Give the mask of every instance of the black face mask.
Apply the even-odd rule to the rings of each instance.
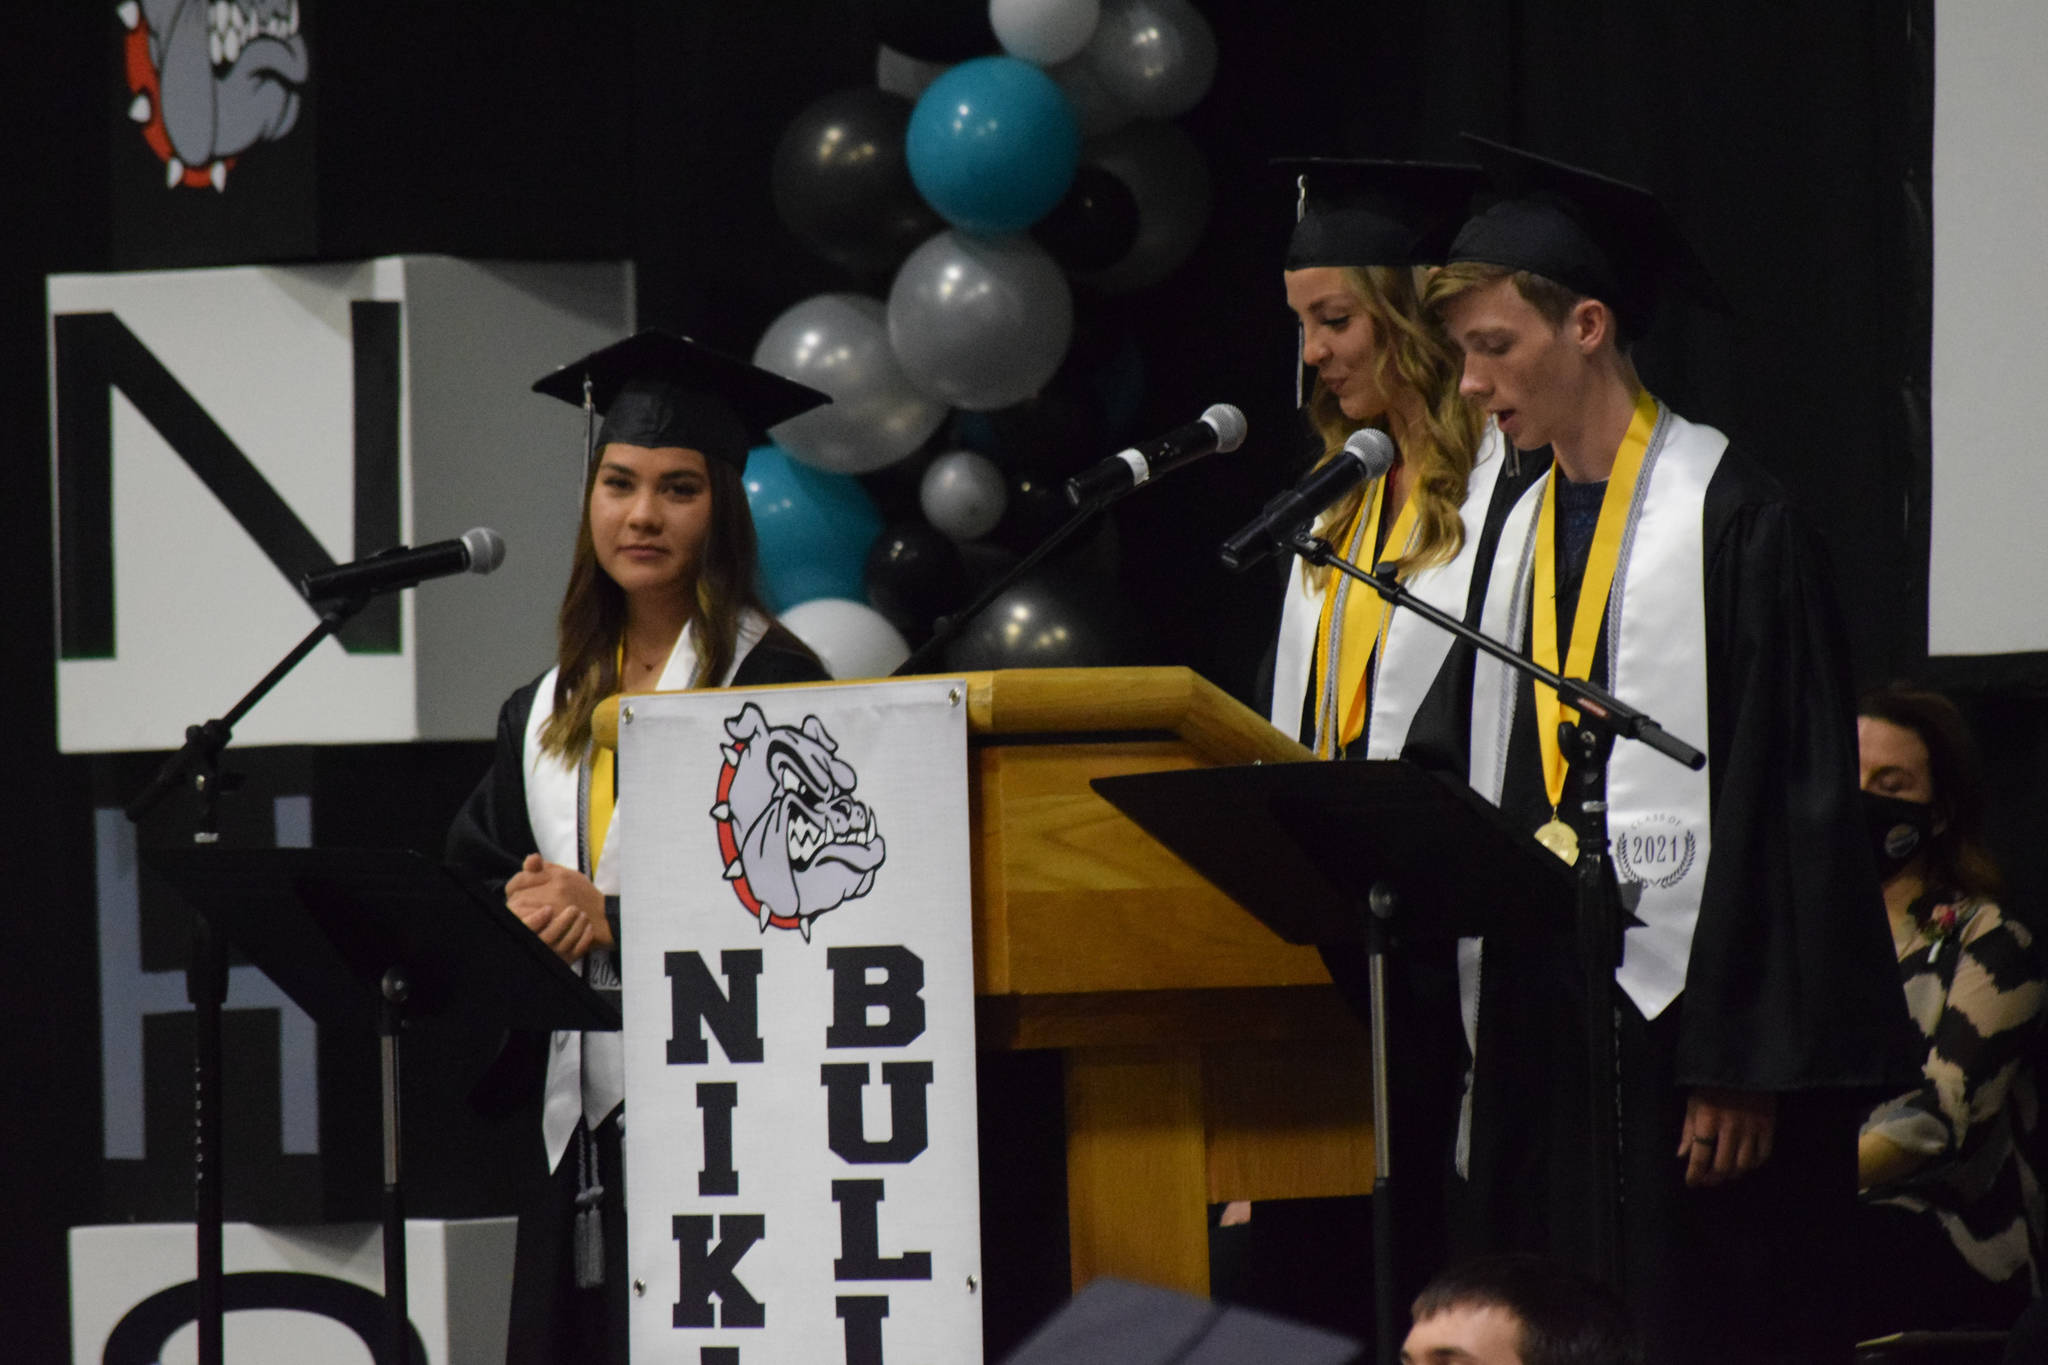
[[[1935,818],[1932,803],[1905,800],[1865,791],[1861,795],[1868,829],[1881,880],[1888,880],[1900,871],[1925,849],[1933,833]]]

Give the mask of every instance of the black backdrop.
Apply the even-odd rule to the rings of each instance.
[[[1187,663],[1242,694],[1271,628],[1268,584],[1230,580],[1214,563],[1212,545],[1284,479],[1301,453],[1285,362],[1292,339],[1275,268],[1292,197],[1262,165],[1276,153],[1455,154],[1461,128],[1532,146],[1655,186],[1687,224],[1735,305],[1733,318],[1681,316],[1646,342],[1645,378],[1684,413],[1719,425],[1774,468],[1827,534],[1865,681],[1924,669],[1928,184],[1932,6],[1925,0],[1641,4],[1634,0],[1481,0],[1457,6],[1330,0],[1198,0],[1219,35],[1221,69],[1209,98],[1183,121],[1209,156],[1218,196],[1206,242],[1181,272],[1143,294],[1083,306],[1091,325],[1136,336],[1147,374],[1143,428],[1163,429],[1224,398],[1247,410],[1248,449],[1163,484],[1119,509],[1124,587],[1153,661]],[[614,0],[572,5],[523,0],[303,0],[318,86],[316,257],[440,250],[465,255],[636,259],[641,317],[744,352],[779,310],[823,288],[878,287],[808,258],[775,220],[766,187],[768,155],[787,120],[820,93],[873,80],[874,17],[860,0]],[[0,1139],[9,1227],[0,1247],[10,1341],[19,1359],[58,1359],[65,1346],[63,1228],[103,1216],[90,810],[140,764],[55,755],[43,275],[209,259],[203,237],[146,260],[110,220],[116,27],[109,6],[19,6],[0,60],[0,126],[14,131],[0,218],[0,563],[10,588],[5,673],[14,744],[0,938],[0,1004],[7,1033]],[[267,758],[262,769],[427,793],[345,833],[432,848],[479,750],[443,745],[419,754],[370,750]],[[2007,848],[2026,892],[2045,870],[2022,835],[2042,808],[2030,776],[2048,724],[2037,698],[2009,691],[1971,699],[1994,760]],[[470,1211],[502,1200],[486,1160],[471,1180],[421,1192],[422,1211]],[[249,680],[221,679],[223,708]]]

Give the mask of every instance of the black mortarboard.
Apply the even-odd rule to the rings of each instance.
[[[1726,304],[1706,267],[1662,204],[1646,189],[1466,133],[1498,198],[1461,227],[1446,256],[1446,263],[1475,262],[1528,271],[1611,305],[1629,335],[1639,336],[1648,329],[1661,299],[1673,292],[1687,293],[1708,307],[1726,312]]]
[[[1346,1365],[1360,1358],[1360,1344],[1344,1336],[1244,1308],[1197,1298],[1175,1291],[1106,1278],[1093,1281],[1004,1360],[1004,1365]]]
[[[1273,164],[1296,175],[1299,213],[1284,262],[1288,270],[1322,266],[1410,266],[1439,264],[1452,236],[1469,211],[1473,195],[1485,185],[1482,172],[1475,166],[1428,162],[1326,158],[1284,158]]]
[[[650,328],[583,357],[534,382],[533,390],[604,416],[602,425],[589,440],[588,456],[612,440],[650,447],[684,447],[744,470],[749,448],[766,440],[766,429],[832,400],[825,394],[681,336]]]

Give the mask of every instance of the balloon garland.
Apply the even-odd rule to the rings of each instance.
[[[1157,285],[1193,253],[1207,223],[1212,185],[1199,147],[1173,122],[1207,94],[1219,63],[1214,30],[1188,0],[876,0],[876,86],[833,91],[811,104],[786,127],[770,168],[776,212],[800,244],[867,282],[863,291],[820,294],[796,303],[771,323],[755,349],[754,362],[831,394],[835,403],[777,427],[748,467],[765,596],[793,628],[804,621],[829,667],[866,669],[927,636],[934,618],[962,605],[976,576],[1062,515],[1058,486],[1141,401],[1144,367],[1127,334],[1075,346],[1074,284],[1104,295]],[[949,666],[1003,667],[1105,662],[1120,634],[1108,617],[1116,537],[1108,526],[1088,553],[1023,585],[998,607],[1040,623],[1031,633],[990,624],[956,649]],[[892,494],[888,529],[862,479]]]

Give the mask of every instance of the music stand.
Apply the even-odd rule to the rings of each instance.
[[[597,994],[508,910],[446,867],[407,850],[231,849],[216,846],[151,850],[143,858],[321,1026],[378,1035],[381,1058],[384,1277],[389,1317],[387,1365],[408,1365],[411,1334],[407,1296],[399,1114],[400,1033],[403,1029],[452,1014],[518,1029],[616,1031],[621,1025],[618,1007]]]
[[[1393,1284],[1394,1244],[1385,980],[1391,921],[1398,912],[1401,932],[1415,938],[1495,937],[1517,939],[1570,935],[1576,922],[1573,871],[1464,784],[1437,778],[1405,760],[1261,765],[1182,770],[1095,779],[1092,788],[1288,943],[1367,942],[1376,1166],[1373,1195],[1375,1310],[1378,1359],[1385,1365],[1397,1360]]]

